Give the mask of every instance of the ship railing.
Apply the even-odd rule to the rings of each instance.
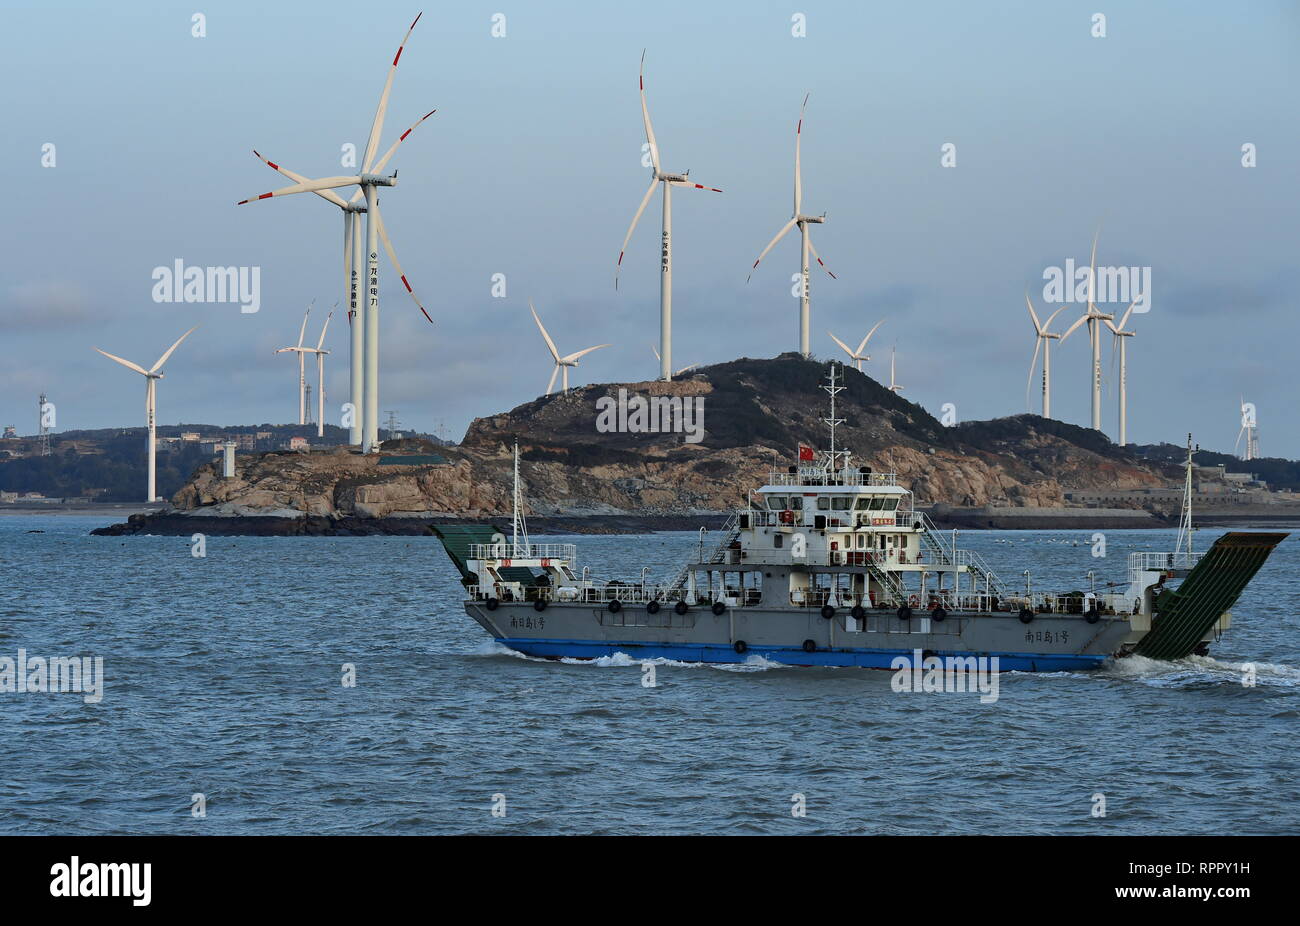
[[[564,560],[572,560],[576,558],[576,544],[542,543],[544,544],[502,542],[493,544],[470,544],[468,558],[475,560],[553,559]]]
[[[1140,573],[1147,571],[1157,572],[1188,571],[1198,563],[1204,554],[1200,553],[1190,553],[1184,550],[1169,552],[1137,552],[1129,554],[1128,564],[1130,581],[1136,581]]]
[[[1127,615],[1133,612],[1124,596],[1109,594],[1095,594],[1091,601],[1082,593],[1035,593],[1029,596],[1015,595],[1002,599],[1006,609],[1017,611],[1027,608],[1037,614],[1064,615],[1084,615],[1093,607],[1101,615]]]
[[[618,584],[594,585],[516,586],[510,583],[499,583],[494,585],[473,585],[468,588],[470,598],[479,602],[494,597],[501,601],[584,603],[605,606],[614,601],[624,605],[645,605],[654,600],[664,606],[688,599],[687,589],[672,588],[661,585]],[[697,589],[695,600],[696,606],[707,606],[718,600],[727,605],[740,607],[760,604],[762,597],[761,590],[750,588],[732,588]]]
[[[821,467],[801,467],[796,473],[774,470],[770,472],[767,485],[796,487],[803,486],[848,486],[853,487],[896,486],[898,482],[896,473],[862,473],[852,469],[836,471],[828,471]]]

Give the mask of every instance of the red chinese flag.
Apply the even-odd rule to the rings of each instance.
[[[815,460],[815,453],[813,448],[800,444],[799,447],[799,462],[810,462]]]

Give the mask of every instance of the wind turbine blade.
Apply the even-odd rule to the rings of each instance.
[[[382,129],[392,85],[399,60],[406,43],[422,15],[422,11],[412,23],[403,39],[391,64],[375,115],[366,148],[362,173],[368,173],[372,171],[372,165],[377,149],[378,142]]]
[[[1026,406],[1027,410],[1032,412],[1031,389],[1038,357],[1043,344],[1043,338],[1035,336],[1035,349],[1029,370],[1026,388]]]
[[[149,371],[149,373],[154,373],[161,369],[165,363],[177,348],[198,326],[194,326],[179,337],[158,360]]]
[[[652,343],[651,347],[654,354],[656,360],[661,360],[660,355],[656,347]]]
[[[857,349],[856,355],[861,355],[870,339],[883,322],[886,319],[882,319],[871,329],[863,339]]]
[[[556,362],[546,390],[546,396],[551,395],[556,378],[561,368],[559,364]]]
[[[654,174],[657,178],[660,172],[660,164],[659,155],[646,100],[646,95],[644,85],[644,69],[645,51],[643,48],[639,78],[640,97],[644,127],[650,152]]]
[[[433,110],[426,114],[418,120],[405,131],[398,138],[372,168],[371,173],[381,173],[400,145],[411,133],[420,124],[437,111]],[[359,189],[354,195],[354,200],[363,195],[363,191]]]
[[[837,345],[841,347],[851,360],[855,360],[857,359],[853,351],[841,340],[828,330],[827,333]]]
[[[111,354],[98,348],[93,348],[98,352],[108,358],[125,366],[130,369],[147,376],[149,371],[147,371],[142,367],[132,362]]]
[[[1095,297],[1095,261],[1097,241],[1099,236],[1100,227],[1099,225],[1096,234],[1095,232],[1092,248],[1090,263],[1090,270],[1088,294],[1088,305],[1091,310]]]
[[[674,373],[674,376],[679,376],[684,373],[699,366],[699,363],[693,363],[688,365],[681,368]]]
[[[599,349],[612,346],[609,344],[602,344],[585,349],[568,355],[561,359],[565,362],[571,362],[576,361],[586,354]]]
[[[1064,311],[1066,307],[1062,306],[1050,315],[1047,320],[1043,325],[1039,333],[1042,334],[1050,334],[1049,330],[1052,322],[1060,312]]]
[[[361,183],[361,178],[357,176],[347,177],[338,176],[312,180],[263,194],[236,203],[241,205],[274,197],[306,192],[315,192],[357,184]]]
[[[306,310],[302,324],[300,328],[300,336],[297,345],[297,349],[302,350],[303,342],[305,335],[305,331],[311,309],[314,304],[314,299],[312,303]]]
[[[333,310],[331,310],[322,329],[316,349],[317,354],[322,353],[322,349],[329,323],[334,313]]]
[[[619,269],[629,241],[639,220],[655,190],[658,180],[653,178],[633,218],[620,251],[616,268],[615,287],[618,288]]]
[[[292,171],[261,155],[257,150],[253,149],[253,154],[270,167],[286,177],[298,183],[310,183],[311,179]],[[340,207],[346,207],[346,201],[336,193],[328,189],[314,191],[319,196]]]
[[[762,251],[751,268],[751,272],[747,277],[746,283],[752,278],[752,274],[763,258],[767,255],[783,236],[789,232],[797,223],[798,220],[796,216],[784,225]]]
[[[1137,300],[1135,299],[1130,305],[1121,318],[1120,323],[1112,330],[1120,330],[1124,329],[1125,325],[1134,309]]]
[[[832,272],[829,269],[822,260],[817,251],[810,235],[809,238],[809,245],[810,251],[821,267],[832,279],[837,279],[837,276]]]
[[[1044,331],[1044,327],[1041,323],[1034,309],[1027,289],[1026,288],[1025,297],[1028,310],[1037,335],[1041,335]]]
[[[530,310],[540,331],[544,338],[549,350],[557,364],[562,360],[553,341],[543,325],[530,299],[529,304]]]
[[[723,189],[708,187],[692,181],[686,180],[670,181],[673,185],[722,193]]]
[[[374,217],[378,235],[392,264],[408,293],[426,319],[430,324],[434,323],[411,286],[398,260],[388,235],[377,204],[374,208]]]
[[[1062,345],[1071,333],[1072,333],[1087,321],[1088,317],[1086,313],[1077,320],[1061,335],[1060,340]]]
[[[794,204],[793,215],[798,216],[801,209],[801,168],[800,159],[801,137],[801,128],[805,110],[810,94],[806,94],[800,110],[799,120],[797,124],[796,133],[795,162],[794,191]]]

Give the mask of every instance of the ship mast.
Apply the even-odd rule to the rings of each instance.
[[[845,387],[841,384],[842,380],[837,379],[837,369],[839,363],[832,361],[828,376],[829,382],[821,387],[830,396],[830,407],[829,416],[821,420],[828,426],[830,446],[828,451],[823,451],[825,458],[825,468],[828,476],[832,476],[839,469],[848,466],[849,450],[836,450],[835,431],[837,425],[844,423],[845,419],[836,417],[836,397]],[[844,458],[842,467],[836,465],[840,457]]]
[[[1189,432],[1187,444],[1187,454],[1185,464],[1185,479],[1184,494],[1179,529],[1175,545],[1175,552],[1179,552],[1185,544],[1189,566],[1192,554],[1192,536],[1193,532],[1192,521],[1193,463],[1193,452],[1192,436]]]
[[[517,438],[514,443],[513,462],[512,524],[512,556],[518,556],[520,534],[522,533],[525,546],[529,544],[526,523],[522,510],[522,500],[520,487],[519,464],[519,451]]]

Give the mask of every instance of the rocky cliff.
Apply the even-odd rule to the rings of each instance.
[[[518,439],[530,515],[637,514],[652,515],[714,512],[736,507],[771,468],[793,462],[801,444],[823,448],[826,442],[825,364],[785,355],[771,360],[744,359],[708,367],[680,381],[593,385],[525,403],[509,412],[473,421],[459,447],[433,447],[407,441],[385,446],[384,455],[275,453],[238,457],[236,479],[221,479],[218,464],[203,465],[171,501],[177,509],[199,515],[235,516],[271,515],[324,518],[485,517],[510,511],[511,447]],[[1056,506],[1064,504],[1063,488],[1137,488],[1166,484],[1169,474],[1122,451],[1096,432],[1030,415],[945,427],[929,413],[853,369],[844,368],[844,390],[837,398],[837,443],[853,452],[855,463],[898,474],[922,504]],[[407,465],[398,459],[405,454],[437,452],[446,463]],[[643,413],[651,404],[674,413],[669,419]],[[698,411],[699,421],[675,412]],[[625,401],[618,415],[620,390]]]

